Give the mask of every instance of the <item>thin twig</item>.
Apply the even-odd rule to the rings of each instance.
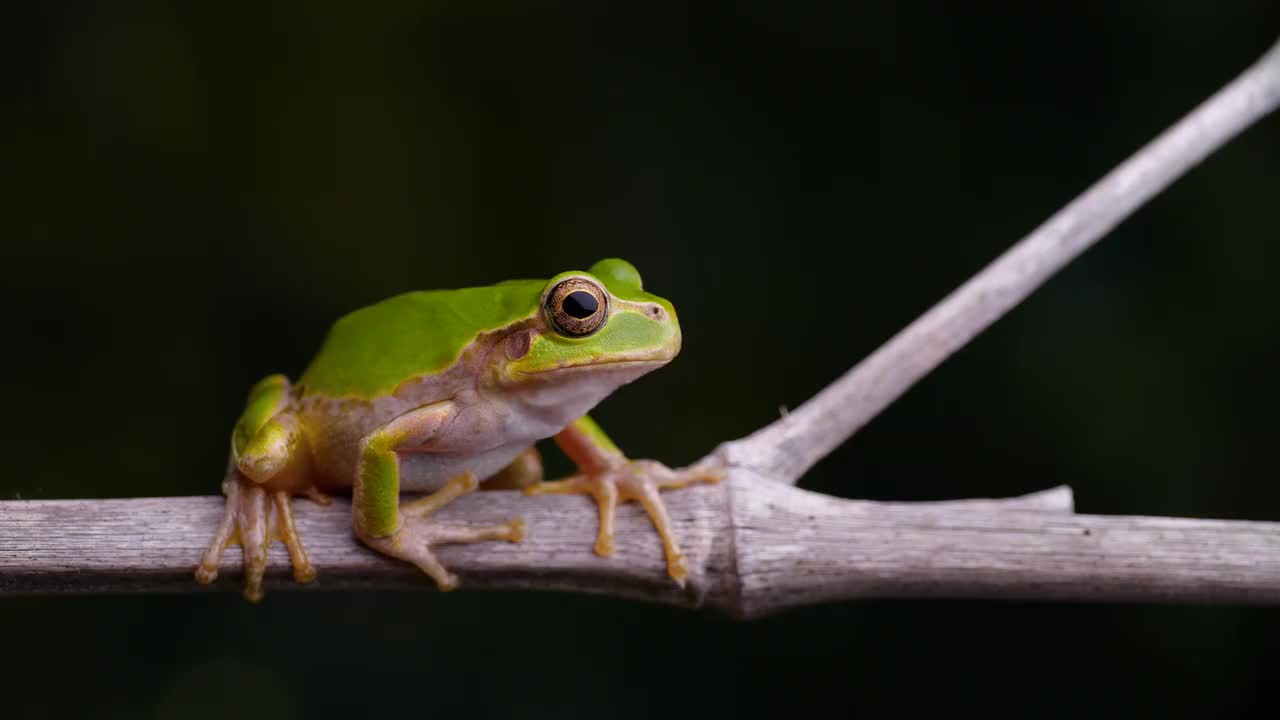
[[[1279,42],[1254,65],[1095,184],[861,362],[806,403],[748,437],[721,445],[717,457],[730,464],[747,465],[767,476],[792,483],[915,384],[1172,182],[1280,104],[1280,46]]]

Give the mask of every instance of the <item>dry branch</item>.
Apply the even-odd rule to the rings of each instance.
[[[716,568],[733,567],[739,560],[727,555],[736,544],[727,530],[736,522],[729,516],[728,485],[672,494],[668,503],[692,563],[692,580],[684,593],[666,578],[664,560],[655,532],[633,504],[618,511],[620,546],[616,559],[601,559],[589,552],[597,520],[590,500],[570,497],[527,498],[515,492],[485,492],[464,497],[441,511],[441,517],[454,522],[487,523],[520,515],[529,522],[530,540],[523,544],[491,543],[440,548],[441,558],[463,577],[464,587],[538,588],[604,592],[698,605],[710,584],[727,587]],[[110,500],[27,500],[2,503],[4,523],[0,523],[0,594],[39,592],[198,591],[191,574],[222,512],[222,498],[199,497]],[[373,587],[430,589],[434,586],[416,568],[378,554],[359,544],[350,528],[350,503],[340,500],[327,509],[302,500],[295,503],[298,528],[321,575],[319,583],[301,587],[292,581],[287,555],[279,544],[272,548],[268,580],[272,589]],[[1073,510],[1070,490],[1062,487],[1009,500],[972,500],[914,504],[914,509],[955,514],[988,514],[1000,510],[1068,514]],[[217,588],[240,589],[239,552],[226,552]],[[742,528],[757,522],[743,516]]]
[[[569,590],[642,598],[684,606],[712,605],[746,617],[794,606],[854,597],[953,596],[1101,600],[1126,599],[1280,603],[1280,523],[1071,515],[1071,494],[1064,488],[1013,500],[910,504],[841,500],[790,487],[806,470],[1104,234],[1192,166],[1280,104],[1280,43],[1262,60],[1075,200],[1038,229],[809,402],[748,438],[723,444],[707,458],[726,465],[729,481],[668,494],[668,503],[690,562],[690,583],[682,590],[667,579],[658,538],[634,505],[619,509],[617,557],[602,560],[589,552],[597,515],[582,497],[527,498],[510,492],[472,494],[444,508],[441,518],[483,523],[519,515],[529,520],[529,539],[521,545],[494,543],[441,548],[440,558],[462,576],[464,586]],[[222,498],[180,498],[0,502],[0,594],[47,592],[198,591],[191,574],[222,511]],[[324,508],[297,502],[298,528],[321,575],[314,588],[431,588],[417,569],[367,550],[354,540],[346,503]],[[268,582],[273,591],[295,588],[282,546],[272,547]],[[239,572],[224,572],[215,588],[239,588]],[[223,559],[228,571],[240,563],[233,551]]]
[[[514,492],[477,493],[457,501],[441,513],[452,522],[488,522],[520,514],[530,522],[529,540],[522,544],[492,543],[441,548],[441,558],[461,575],[464,588],[567,590],[645,599],[684,607],[712,606],[746,618],[801,605],[850,598],[923,596],[1110,600],[1119,599],[1255,602],[1280,602],[1280,524],[1129,517],[1071,515],[1070,493],[1062,488],[1012,500],[927,503],[882,503],[838,499],[762,479],[739,477],[728,483],[669,494],[669,505],[690,560],[691,578],[683,591],[669,580],[656,534],[634,504],[620,509],[618,555],[606,560],[589,552],[597,518],[590,500],[580,497],[526,498]],[[192,581],[192,572],[222,511],[220,497],[4,502],[0,532],[0,593],[207,591]],[[365,549],[352,535],[347,503],[324,508],[299,500],[296,519],[321,576],[311,586],[294,584],[283,546],[272,547],[268,583],[271,593],[299,589],[433,589],[433,584],[415,568]],[[240,591],[239,554],[228,551],[215,589]]]

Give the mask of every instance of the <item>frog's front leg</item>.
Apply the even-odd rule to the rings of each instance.
[[[436,581],[441,590],[453,590],[459,582],[437,559],[431,549],[435,545],[501,540],[520,542],[524,537],[525,525],[519,518],[499,525],[470,526],[442,523],[428,518],[434,512],[458,497],[476,489],[478,482],[474,474],[468,472],[452,479],[442,488],[429,496],[403,506],[399,504],[400,476],[400,453],[425,449],[435,433],[455,412],[454,403],[445,401],[409,411],[370,433],[361,441],[359,462],[353,489],[353,523],[357,536],[369,546],[388,555],[411,562]]]
[[[654,460],[629,460],[589,416],[583,416],[555,436],[554,441],[579,468],[579,474],[560,480],[541,483],[524,488],[525,494],[591,494],[598,506],[600,521],[594,551],[601,556],[610,556],[614,549],[614,517],[618,501],[638,500],[649,516],[663,543],[669,574],[682,587],[689,572],[675,536],[671,521],[660,495],[660,490],[682,488],[697,482],[717,482],[724,478],[724,470],[714,467],[696,467],[674,470]]]

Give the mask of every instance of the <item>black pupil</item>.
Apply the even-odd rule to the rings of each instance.
[[[562,305],[564,312],[570,316],[579,319],[588,318],[597,312],[599,305],[597,299],[589,292],[579,290],[571,293],[564,298]]]

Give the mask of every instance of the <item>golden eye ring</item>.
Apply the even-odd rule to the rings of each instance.
[[[603,326],[608,317],[609,308],[608,295],[600,285],[586,278],[577,277],[566,279],[555,285],[547,295],[544,308],[551,325],[558,333],[567,337],[584,337],[590,335]]]

